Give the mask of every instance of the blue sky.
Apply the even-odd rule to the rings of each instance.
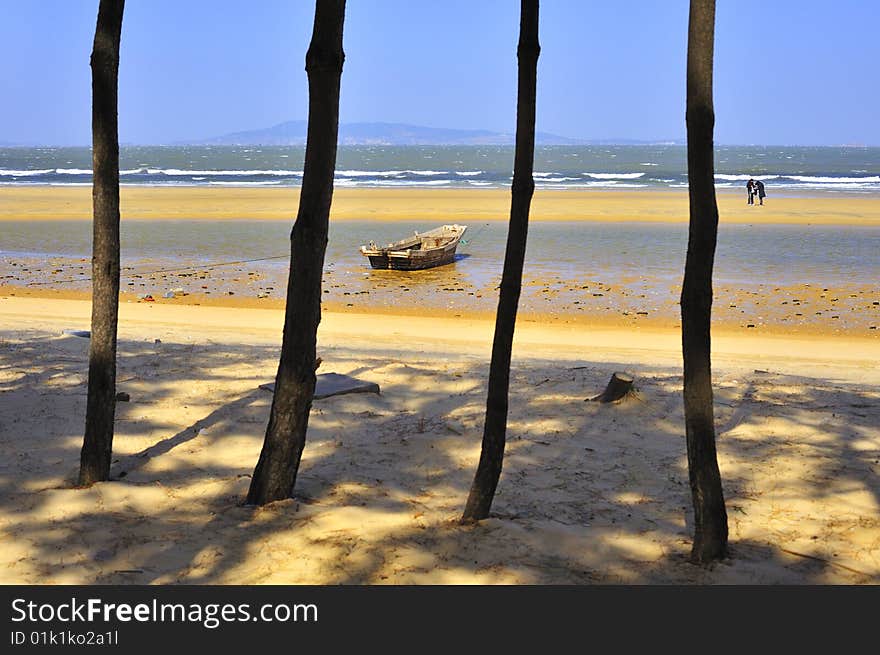
[[[127,0],[120,71],[120,138],[128,143],[163,143],[214,136],[306,117],[307,95],[304,56],[310,36],[314,4],[307,0]],[[838,0],[832,3],[810,0],[718,0],[715,79],[716,142],[726,144],[880,145],[877,27],[880,23],[880,3],[866,0]],[[515,122],[516,58],[519,3],[515,0],[348,0],[345,31],[346,62],[342,82],[341,119],[346,122],[371,121],[403,122],[440,127],[512,130]],[[541,5],[538,129],[571,137],[654,139],[683,138],[687,0],[544,0]],[[90,140],[90,53],[98,0],[0,0],[3,18],[0,22],[0,86],[5,92],[0,108],[0,143],[88,144]]]

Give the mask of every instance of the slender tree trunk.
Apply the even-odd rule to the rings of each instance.
[[[92,82],[93,204],[92,307],[86,423],[80,463],[79,484],[86,485],[109,479],[114,427],[118,307],[120,266],[119,211],[119,155],[117,109],[119,53],[124,6],[124,0],[100,0],[91,61]]]
[[[481,456],[462,518],[463,522],[478,521],[488,516],[502,469],[505,448],[511,354],[527,239],[529,211],[534,188],[533,171],[535,128],[537,64],[540,51],[538,35],[539,0],[521,0],[520,38],[517,51],[518,63],[517,127],[509,229],[497,312],[489,379],[485,420]]]
[[[695,515],[695,533],[691,559],[697,563],[706,563],[725,557],[727,549],[727,518],[716,452],[711,367],[711,344],[710,335],[713,263],[717,239],[718,213],[714,184],[713,140],[714,120],[713,95],[713,68],[715,0],[690,0],[687,77],[687,135],[690,215],[688,248],[681,299],[684,370],[684,402],[689,476]]]
[[[342,44],[345,0],[317,0],[312,40],[306,56],[306,67],[309,83],[309,119],[304,169],[298,214],[291,235],[291,257],[282,348],[270,416],[263,447],[253,475],[247,499],[248,504],[263,504],[292,496],[304,444],[316,380],[316,335],[321,316],[321,284],[333,187],[337,147],[340,82],[344,59]]]

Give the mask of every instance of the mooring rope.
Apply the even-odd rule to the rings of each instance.
[[[472,236],[468,239],[461,239],[460,242],[463,245],[468,245],[482,233],[486,228],[490,224],[486,223]]]

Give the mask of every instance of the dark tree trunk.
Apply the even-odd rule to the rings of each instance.
[[[86,485],[109,479],[114,425],[118,307],[120,266],[119,211],[119,155],[117,109],[119,53],[124,0],[100,0],[91,61],[92,77],[93,208],[92,307],[86,423],[80,463],[79,484]]]
[[[463,522],[478,521],[488,516],[502,469],[505,448],[511,354],[527,239],[529,211],[534,188],[533,171],[535,128],[537,64],[540,51],[538,36],[539,0],[521,0],[520,38],[517,51],[518,65],[517,127],[509,229],[497,312],[489,379],[485,420],[481,456],[462,518]]]
[[[603,403],[608,403],[615,402],[622,399],[632,393],[634,380],[633,376],[624,372],[614,372],[606,387],[602,393],[587,400]]]
[[[337,146],[340,82],[344,59],[343,44],[344,0],[317,0],[312,38],[306,57],[309,86],[309,119],[304,169],[298,214],[291,235],[291,257],[282,348],[269,421],[262,450],[252,478],[247,499],[248,504],[263,504],[290,497],[293,491],[304,445],[316,380],[316,335],[321,316],[321,284],[333,187]]]
[[[713,95],[713,68],[715,0],[690,0],[687,76],[687,107],[686,112],[690,213],[688,249],[681,298],[684,375],[684,403],[689,476],[694,508],[695,532],[691,560],[697,563],[706,563],[725,557],[727,549],[727,518],[716,452],[711,367],[711,345],[710,334],[713,262],[717,238],[718,214],[714,184],[713,140],[714,120]]]

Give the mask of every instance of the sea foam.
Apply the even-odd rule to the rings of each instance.
[[[632,173],[584,173],[585,176],[601,180],[624,179],[637,179],[642,177],[646,174],[643,172],[634,172]]]
[[[171,168],[167,169],[147,168],[146,172],[151,175],[182,176],[282,176],[286,177],[295,176],[302,176],[303,171],[283,170],[193,170],[177,169]]]
[[[14,177],[26,177],[44,175],[54,172],[55,169],[29,170],[18,170],[0,169],[0,175],[6,175]]]
[[[812,176],[806,176],[790,175],[789,178],[799,182],[814,183],[832,183],[837,184],[860,183],[880,183],[880,176],[860,177],[834,177]]]
[[[777,179],[781,176],[775,175],[762,175],[720,174],[716,174],[714,178],[727,181],[746,181],[750,179],[761,180],[763,181]]]

